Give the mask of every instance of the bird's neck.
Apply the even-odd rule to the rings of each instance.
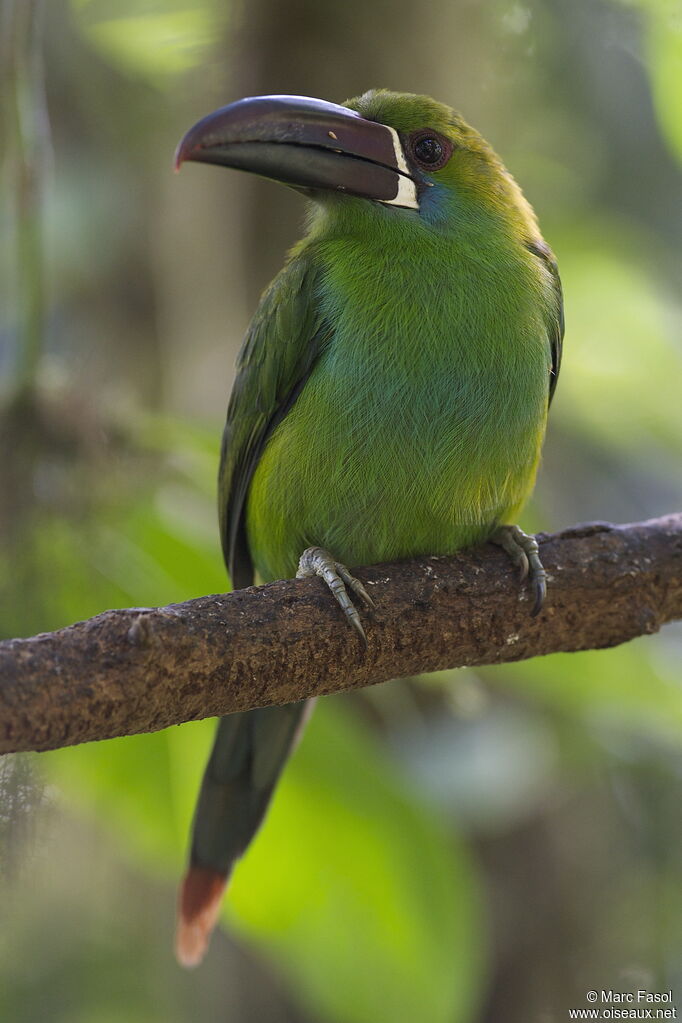
[[[417,227],[409,219],[397,217],[382,230],[358,232],[352,223],[327,225],[327,230],[313,230],[303,245],[322,270],[321,298],[328,319],[336,325],[337,340],[360,356],[401,361],[415,373],[423,363],[432,375],[436,363],[455,358],[474,370],[480,361],[489,362],[530,338],[544,337],[540,314],[543,304],[541,292],[546,286],[536,261],[526,247],[500,232],[481,245],[479,236],[465,224],[458,236]]]

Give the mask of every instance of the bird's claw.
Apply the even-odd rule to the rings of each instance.
[[[306,548],[300,558],[296,578],[321,577],[331,591],[347,618],[349,623],[356,631],[365,644],[367,643],[365,632],[357,610],[348,593],[347,586],[369,607],[374,608],[374,602],[362,583],[350,573],[346,566],[336,561],[328,551],[319,547]]]
[[[525,533],[516,525],[504,525],[498,527],[490,538],[492,542],[502,547],[518,569],[521,582],[529,577],[532,583],[535,598],[531,616],[535,617],[542,609],[547,594],[547,576],[539,555],[539,546],[534,536]]]
[[[354,593],[360,597],[368,607],[373,609],[375,605],[374,601],[365,588],[361,581],[354,577],[342,563],[335,562],[336,570],[346,586],[350,586]]]

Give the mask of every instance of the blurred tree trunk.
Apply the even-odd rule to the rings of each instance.
[[[7,215],[15,247],[17,342],[15,354],[15,384],[18,390],[33,390],[45,340],[45,287],[43,225],[43,202],[49,145],[49,125],[45,97],[42,39],[43,0],[4,0],[1,9],[0,60],[2,91],[2,114],[0,139],[10,211]]]

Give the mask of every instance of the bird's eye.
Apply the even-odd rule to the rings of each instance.
[[[439,162],[442,156],[442,147],[440,143],[436,138],[428,137],[423,137],[415,144],[414,151],[416,156],[420,162],[431,165]]]
[[[413,157],[419,165],[429,170],[437,170],[443,167],[450,157],[452,152],[452,144],[446,139],[433,132],[418,132],[411,139],[411,148]]]

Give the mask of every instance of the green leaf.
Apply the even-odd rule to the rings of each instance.
[[[481,673],[501,686],[511,683],[526,693],[558,707],[563,711],[579,716],[587,722],[624,728],[678,746],[682,746],[682,687],[678,665],[672,657],[668,659],[660,643],[654,644],[648,636],[610,650],[555,654],[504,666],[485,668]]]
[[[649,272],[632,258],[628,259],[628,249],[639,243],[643,249],[643,239],[617,230],[617,225],[605,222],[594,232],[566,234],[560,250],[561,273],[566,293],[571,296],[569,312],[570,356],[564,362],[553,415],[594,445],[595,438],[609,448],[627,452],[629,463],[638,458],[663,459],[666,447],[678,459],[682,434],[682,408],[678,396],[682,365],[677,307]],[[603,243],[604,235],[613,239],[611,248]],[[636,401],[624,400],[625,395],[636,395]]]
[[[671,15],[650,18],[647,44],[648,60],[655,111],[664,137],[680,162],[682,162],[682,15],[678,5],[675,18]]]
[[[654,107],[663,136],[678,159],[682,162],[682,9],[678,0],[620,0],[627,6],[638,8],[644,18],[646,62],[651,84]]]
[[[41,756],[40,765],[47,777],[63,791],[71,802],[87,813],[94,814],[102,828],[109,831],[116,846],[153,872],[178,877],[188,842],[188,826],[197,792],[197,784],[212,741],[213,722],[209,719],[155,733],[133,736],[52,751]]]
[[[185,71],[202,63],[206,58],[206,53],[220,35],[225,14],[224,6],[209,0],[190,4],[186,2],[165,3],[160,10],[158,4],[140,4],[139,0],[121,0],[116,4],[102,3],[97,0],[72,0],[72,10],[77,23],[89,42],[109,61],[125,73],[157,81]]]

